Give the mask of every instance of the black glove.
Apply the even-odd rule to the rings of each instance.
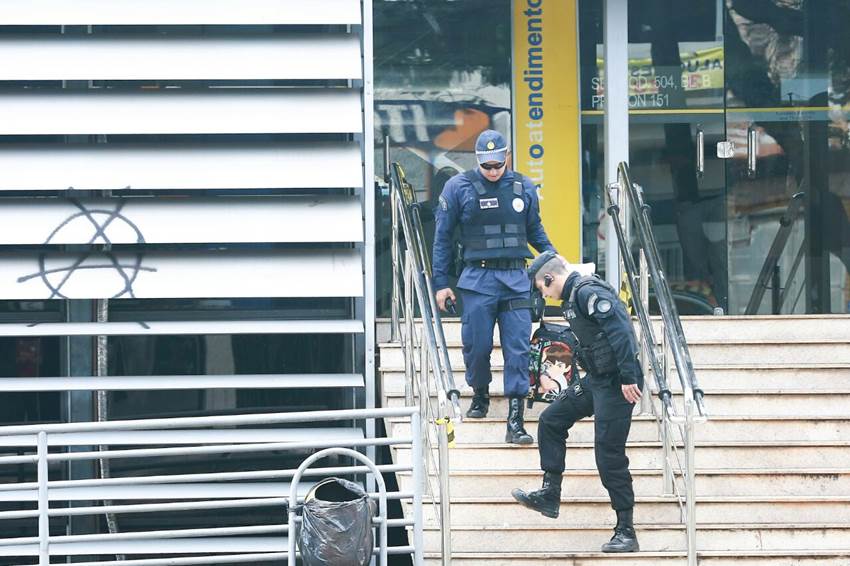
[[[540,291],[533,287],[530,293],[530,300],[531,316],[532,322],[538,322],[543,319],[545,308],[545,300]]]

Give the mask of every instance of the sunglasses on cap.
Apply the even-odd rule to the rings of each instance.
[[[505,162],[501,162],[499,163],[482,163],[481,162],[480,167],[486,170],[495,170],[503,168],[505,166]]]

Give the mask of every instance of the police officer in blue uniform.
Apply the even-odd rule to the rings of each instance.
[[[529,390],[528,366],[531,326],[530,283],[525,270],[526,258],[532,258],[528,244],[540,251],[555,251],[541,223],[536,187],[530,180],[506,167],[508,148],[505,136],[493,130],[487,130],[479,135],[475,146],[478,168],[453,176],[444,186],[436,212],[436,229],[433,250],[433,281],[438,305],[445,311],[447,299],[456,300],[448,279],[454,231],[459,226],[463,252],[464,267],[457,284],[463,302],[462,339],[467,382],[475,391],[466,417],[483,419],[489,410],[489,385],[492,380],[490,357],[493,346],[493,329],[498,320],[504,361],[504,389],[509,401],[506,443],[529,444],[534,440],[524,429],[523,402]]]
[[[594,415],[596,465],[617,516],[617,522],[612,539],[601,547],[603,552],[637,552],[639,547],[633,524],[634,495],[625,447],[631,424],[633,405],[640,399],[644,376],[637,360],[638,346],[631,320],[624,304],[610,285],[593,274],[582,266],[571,265],[555,254],[545,252],[533,262],[528,271],[534,285],[548,298],[561,298],[565,316],[578,342],[576,356],[588,375],[567,390],[540,415],[538,431],[541,467],[544,472],[542,489],[530,492],[516,489],[511,493],[520,503],[550,518],[558,518],[562,475],[565,468],[566,439],[573,424],[580,419]]]

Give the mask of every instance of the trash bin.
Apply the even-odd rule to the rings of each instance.
[[[302,519],[297,541],[304,566],[366,566],[370,561],[374,543],[372,525],[374,506],[361,486],[348,480],[337,478],[328,478],[318,483],[308,492],[302,507]]]

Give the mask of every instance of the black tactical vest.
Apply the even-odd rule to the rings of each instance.
[[[616,357],[607,337],[598,323],[591,317],[585,314],[578,308],[577,301],[579,288],[594,284],[604,287],[616,297],[611,286],[594,275],[580,277],[574,284],[569,297],[563,304],[565,318],[570,322],[570,326],[578,341],[578,359],[583,368],[590,374],[598,377],[618,371]]]
[[[522,176],[516,173],[512,191],[508,191],[495,185],[489,187],[480,179],[475,171],[471,170],[464,173],[465,178],[472,184],[476,192],[473,212],[470,219],[461,223],[461,238],[464,248],[464,260],[496,259],[507,258],[529,258],[533,257],[528,248],[526,230],[527,205],[523,193]]]

